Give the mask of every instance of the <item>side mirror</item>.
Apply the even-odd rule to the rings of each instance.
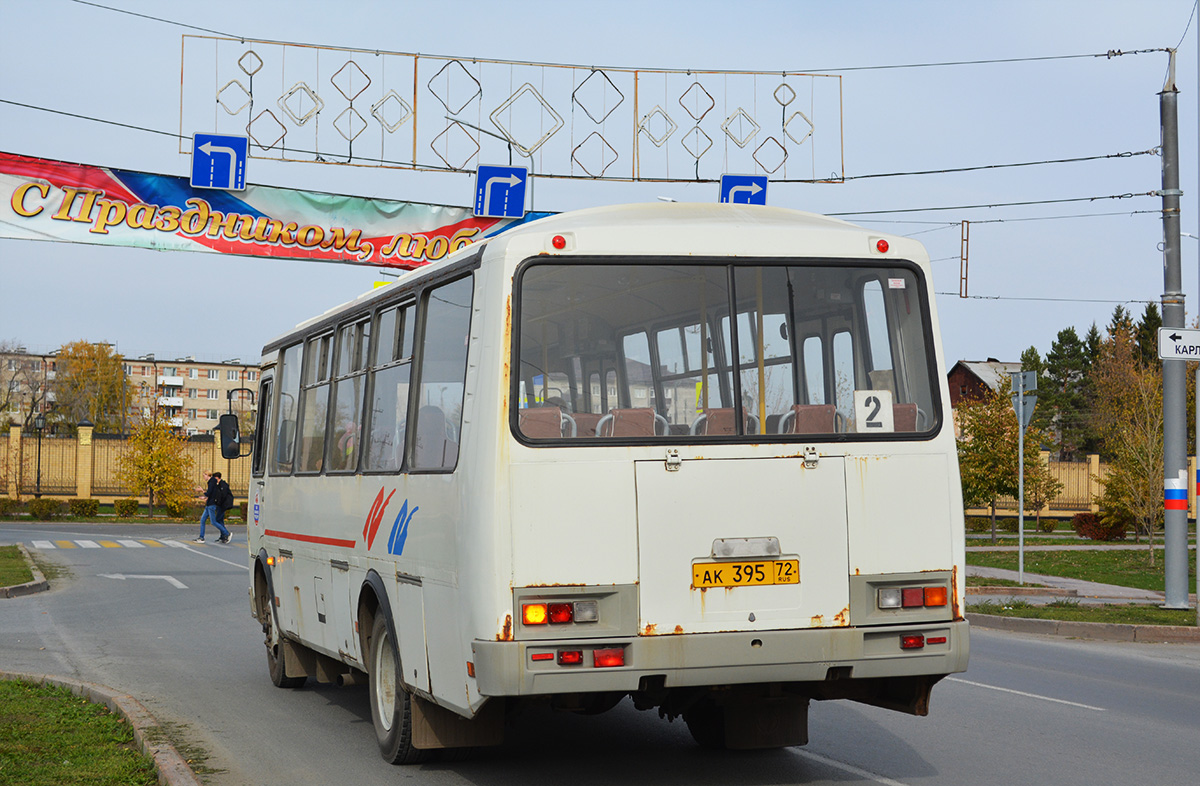
[[[239,424],[237,415],[229,413],[220,416],[217,428],[220,434],[221,450],[222,457],[226,459],[232,459],[241,457],[241,444]]]

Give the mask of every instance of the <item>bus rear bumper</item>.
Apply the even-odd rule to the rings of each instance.
[[[969,651],[968,622],[960,621],[898,626],[621,637],[572,641],[474,641],[473,660],[479,694],[492,697],[639,690],[646,677],[667,688],[764,683],[823,683],[829,680],[853,680],[894,677],[941,676],[966,670]],[[623,665],[597,666],[596,652],[618,650],[622,652]],[[560,663],[559,654],[581,652],[578,665]]]

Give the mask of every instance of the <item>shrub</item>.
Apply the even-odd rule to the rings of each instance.
[[[36,521],[41,521],[50,520],[61,514],[63,505],[60,500],[45,498],[36,498],[29,501],[27,508],[32,519]]]
[[[140,506],[139,500],[135,498],[121,498],[114,501],[114,509],[117,516],[123,518],[128,518],[137,514]]]
[[[244,501],[239,503],[237,507],[240,512],[240,517],[243,522],[248,522],[248,516],[249,502]]]
[[[1075,515],[1072,520],[1072,527],[1079,536],[1098,541],[1105,541],[1124,540],[1126,531],[1126,525],[1125,521],[1102,520],[1100,516],[1089,512],[1082,512]]]
[[[198,519],[200,514],[200,509],[190,498],[174,498],[169,500],[165,503],[165,507],[169,515],[174,518],[194,518]]]
[[[1011,517],[998,518],[998,530],[1009,533],[1017,533],[1018,529],[1018,519]]]
[[[16,516],[21,510],[22,506],[19,500],[8,498],[0,498],[0,517]]]
[[[68,501],[70,515],[81,518],[91,518],[97,516],[99,509],[99,501],[91,498],[75,498]]]
[[[1049,518],[1042,518],[1038,523],[1038,529],[1043,533],[1053,533],[1056,527],[1056,520]]]
[[[971,516],[965,518],[965,527],[968,532],[977,533],[981,533],[989,531],[990,527],[990,522],[987,517]]]

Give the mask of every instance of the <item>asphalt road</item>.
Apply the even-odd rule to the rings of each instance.
[[[174,526],[13,525],[0,524],[0,544],[20,542],[68,571],[47,593],[0,601],[0,665],[9,670],[47,673],[101,683],[136,696],[185,742],[208,751],[214,786],[277,784],[392,783],[405,778],[421,784],[614,784],[634,782],[752,786],[767,784],[1045,784],[1195,783],[1200,767],[1200,647],[1193,645],[1110,644],[974,630],[970,670],[937,686],[929,718],[914,718],[847,702],[814,703],[810,711],[810,745],[776,751],[716,754],[696,748],[682,722],[668,723],[625,702],[601,716],[574,716],[533,707],[511,717],[505,746],[408,769],[385,764],[376,753],[365,688],[310,685],[298,691],[276,689],[269,681],[259,627],[249,616],[245,539],[239,528],[230,546],[186,544],[197,528]]]

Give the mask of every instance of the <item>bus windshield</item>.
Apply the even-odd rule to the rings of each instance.
[[[751,440],[912,438],[933,435],[940,425],[925,281],[916,267],[893,262],[886,266],[859,260],[676,262],[665,264],[617,260],[531,262],[519,274],[514,298],[518,315],[514,426],[519,437],[530,442],[583,439],[592,445],[606,438]]]

